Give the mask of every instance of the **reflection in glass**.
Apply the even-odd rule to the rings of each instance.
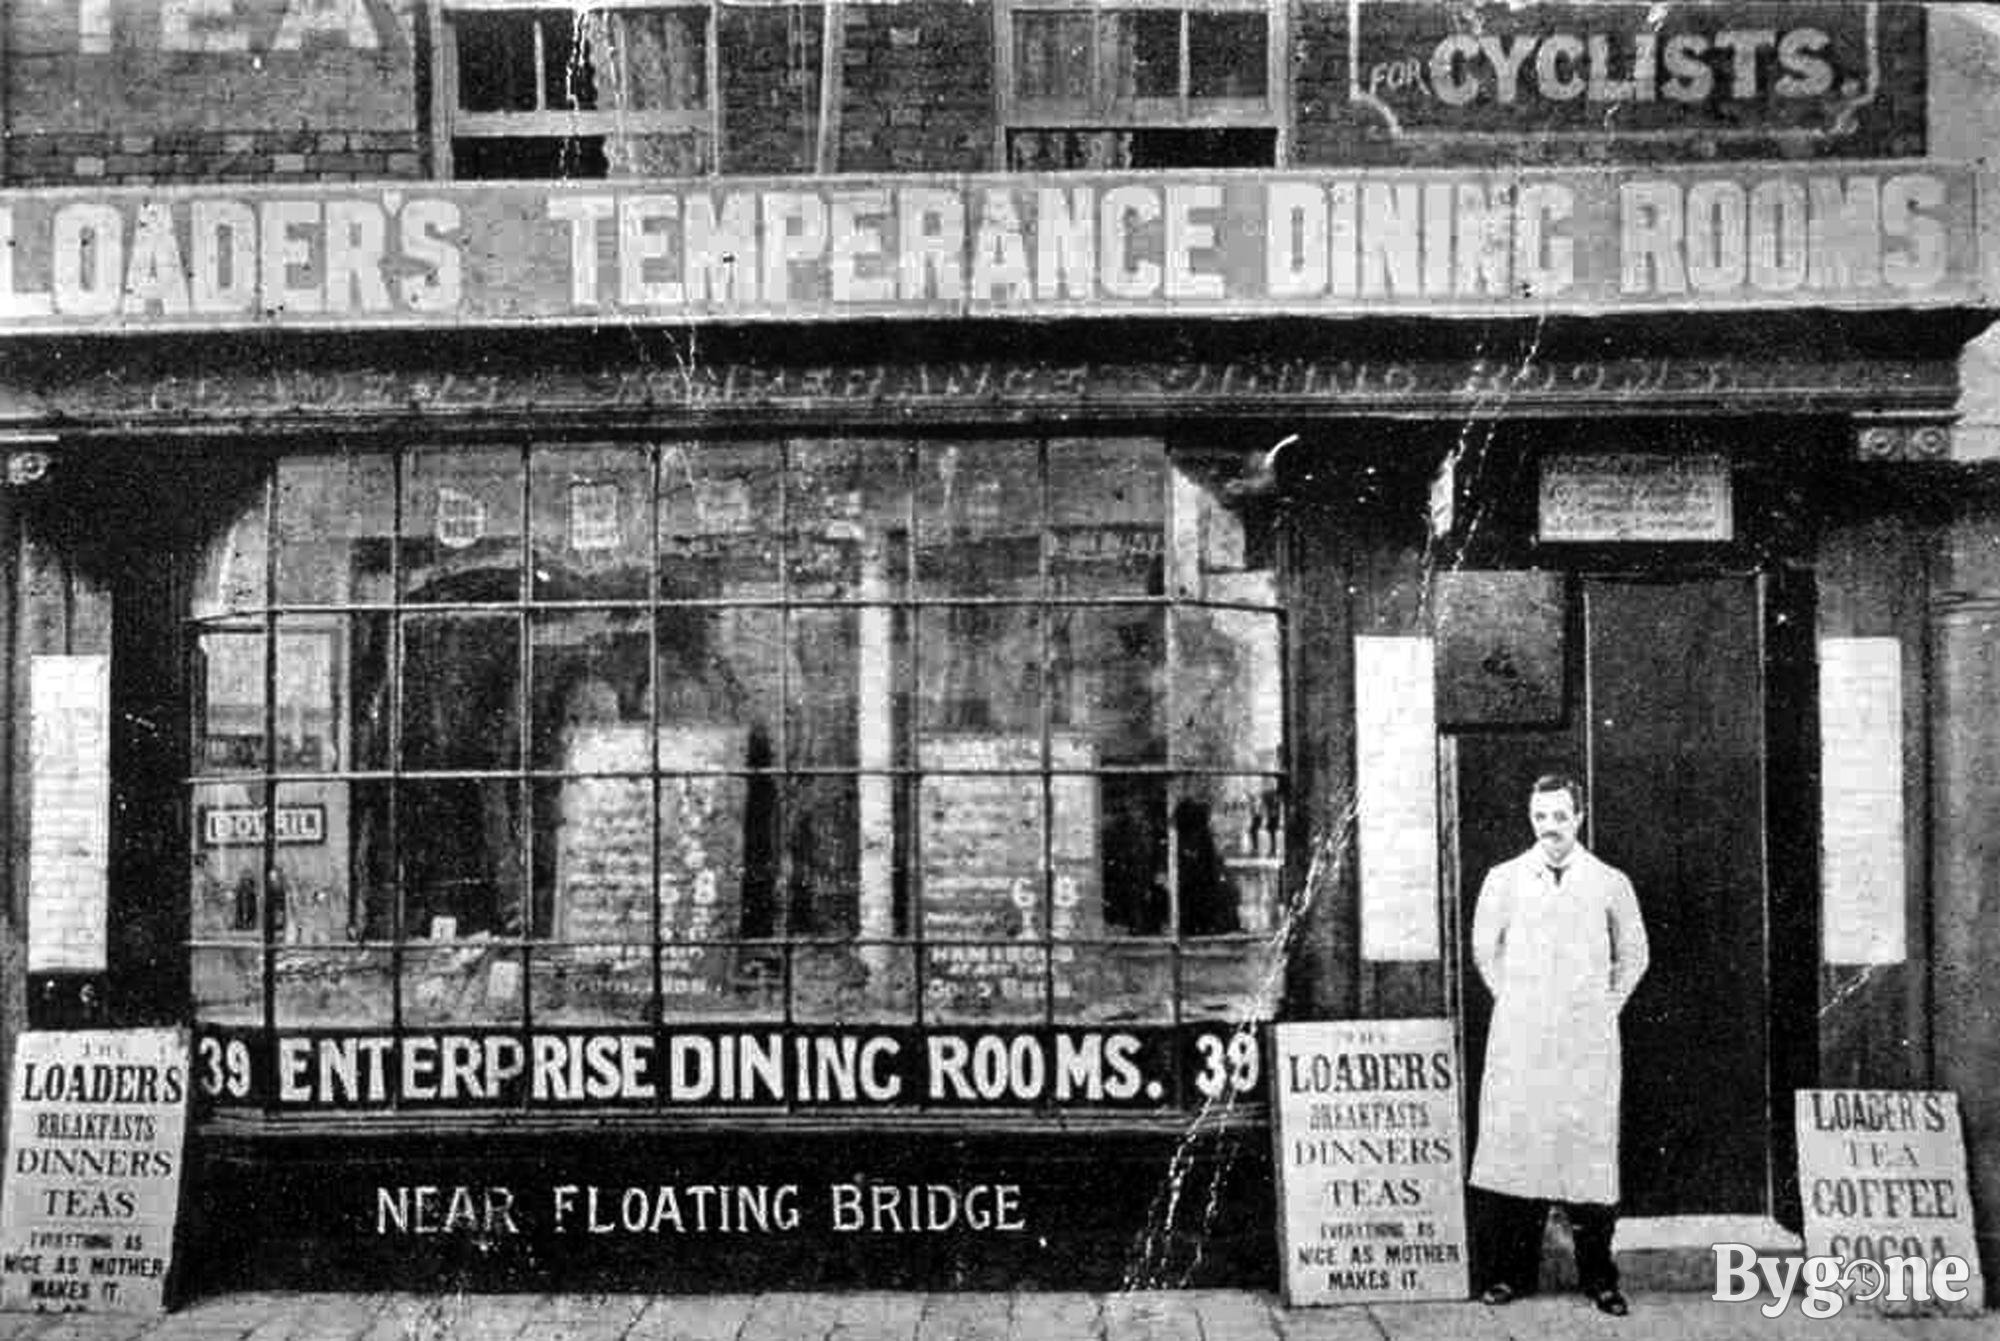
[[[439,615],[407,616],[403,623],[403,763],[407,769],[497,769],[517,766],[519,743],[519,625],[515,615]]]
[[[561,447],[532,452],[529,484],[534,598],[555,601],[643,599],[648,591],[651,538],[652,467],[648,449],[642,446]]]
[[[520,596],[522,474],[520,452],[514,448],[434,447],[410,453],[406,459],[399,555],[404,599],[417,602],[483,602],[515,600]]]
[[[399,833],[403,834],[404,933],[407,938],[446,941],[485,936],[512,937],[522,935],[523,850],[519,783],[509,778],[405,783],[397,791]]]
[[[1212,607],[1183,607],[1173,613],[1174,712],[1176,717],[1173,739],[1176,763],[1184,767],[1276,772],[1281,766],[1284,698],[1279,623],[1275,613]]]
[[[949,442],[921,446],[917,462],[917,541],[919,594],[927,596],[1011,596],[1032,598],[1040,594],[1042,491],[1040,454],[1035,442]]]
[[[394,535],[394,458],[387,454],[352,454],[285,457],[277,465],[276,524],[276,601],[286,604],[330,605],[385,602],[390,598],[391,545]]]
[[[261,625],[206,628],[196,639],[194,677],[200,696],[195,706],[195,771],[212,776],[260,771],[267,766],[267,639]]]
[[[532,755],[536,768],[579,769],[578,752],[588,746],[596,729],[621,724],[638,724],[642,747],[631,767],[643,772],[650,764],[643,728],[649,713],[651,643],[648,618],[640,611],[565,610],[533,616],[532,684]]]
[[[956,943],[930,944],[923,947],[925,1009],[928,1018],[939,1023],[1035,1022],[1047,1019],[1049,994],[1049,949],[1044,945],[1012,941],[981,944]]]
[[[190,893],[190,935],[195,941],[261,940],[264,914],[263,845],[265,788],[261,783],[205,785],[194,787]]]
[[[778,541],[781,512],[780,461],[777,445],[768,443],[701,445],[670,443],[661,448],[659,466],[659,513],[661,593],[663,599],[720,598],[775,598],[778,594]]]
[[[871,942],[850,942],[835,944],[802,944],[792,948],[793,1018],[816,1023],[908,1023],[914,1021],[916,1006],[915,952],[911,945]]]
[[[524,993],[521,945],[475,939],[437,946],[413,945],[403,951],[402,996],[404,1023],[419,1027],[476,1024],[514,1024],[522,1018]]]
[[[1165,612],[1157,606],[1115,606],[1087,608],[1063,608],[1054,612],[1050,640],[1051,676],[1050,714],[1056,725],[1085,734],[1093,741],[1098,760],[1107,766],[1164,763],[1166,759]]]
[[[789,444],[790,464],[785,501],[787,567],[792,596],[811,599],[889,599],[902,595],[910,492],[906,472],[907,449],[901,442],[834,439],[797,441]]]
[[[1042,617],[1034,606],[959,605],[921,608],[917,615],[920,664],[918,668],[919,728],[922,732],[976,732],[1013,734],[1039,742],[1041,729]]]
[[[264,950],[258,946],[218,946],[197,944],[190,949],[191,993],[195,1019],[199,1022],[240,1025],[260,1025],[263,1021],[263,978]]]
[[[381,1027],[391,1024],[393,971],[388,948],[374,949],[306,950],[280,949],[272,952],[275,993],[275,1022],[278,1027],[292,1026]]]
[[[651,1020],[653,997],[653,951],[649,943],[537,946],[530,950],[530,990],[537,1022],[566,1025],[638,1025]]]

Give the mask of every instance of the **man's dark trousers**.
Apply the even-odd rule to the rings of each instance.
[[[1579,1285],[1584,1293],[1593,1297],[1619,1287],[1619,1276],[1611,1248],[1617,1208],[1610,1204],[1561,1202],[1513,1196],[1478,1187],[1471,1188],[1479,1290],[1504,1282],[1517,1294],[1530,1294],[1537,1288],[1545,1223],[1550,1205],[1560,1203],[1571,1226]]]

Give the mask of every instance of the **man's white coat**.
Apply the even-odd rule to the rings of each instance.
[[[1619,1198],[1620,1013],[1646,969],[1650,953],[1633,886],[1625,875],[1578,845],[1565,863],[1560,884],[1537,849],[1495,866],[1484,880],[1475,911],[1472,948],[1479,973],[1495,999],[1480,1098],[1478,1142],[1470,1180],[1476,1185],[1515,1196],[1611,1204]]]

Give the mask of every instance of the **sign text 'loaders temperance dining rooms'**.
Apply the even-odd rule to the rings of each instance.
[[[569,186],[481,185],[76,191],[0,194],[0,332],[200,328],[591,324],[620,320],[716,321],[984,315],[1534,314],[1707,307],[1947,305],[1980,301],[1975,181],[1965,168],[1904,162],[1501,173],[1166,173],[1040,177],[855,177]]]

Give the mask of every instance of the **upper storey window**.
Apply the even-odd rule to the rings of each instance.
[[[710,3],[537,5],[495,0],[447,4],[437,45],[439,114],[455,177],[470,179],[690,175],[708,171],[714,160],[716,60],[713,11]]]
[[[1013,170],[1273,165],[1282,108],[1283,7],[1264,0],[1207,0],[1196,4],[1125,0],[1112,4],[1081,4],[1074,0],[1003,0],[998,9],[1007,162]]]

